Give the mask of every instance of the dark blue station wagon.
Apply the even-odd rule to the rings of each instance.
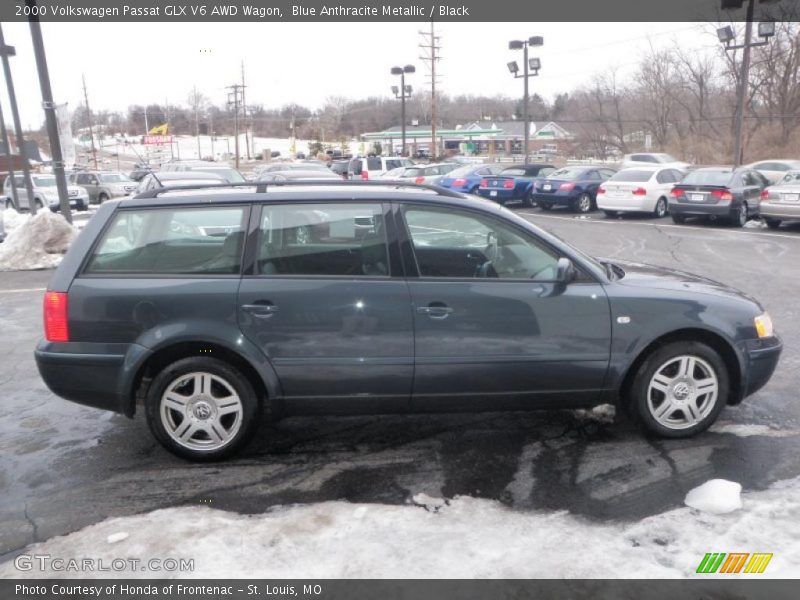
[[[767,383],[783,347],[766,312],[756,301],[720,283],[681,272],[589,257],[497,204],[447,190],[411,185],[318,181],[299,184],[240,184],[181,191],[153,190],[135,198],[104,203],[75,242],[54,275],[44,299],[45,338],[34,352],[40,372],[52,392],[72,401],[132,416],[142,403],[153,435],[171,452],[194,460],[219,459],[241,448],[256,429],[260,404],[279,415],[494,410],[587,407],[609,402],[625,406],[648,432],[667,437],[689,436],[708,428],[727,404],[735,404]]]

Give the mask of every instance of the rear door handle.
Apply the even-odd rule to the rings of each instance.
[[[417,313],[426,315],[432,319],[442,320],[446,318],[454,312],[452,308],[442,303],[432,303],[427,306],[417,307]]]
[[[271,304],[265,304],[267,303],[260,304],[246,304],[241,306],[241,309],[249,313],[258,318],[268,318],[273,316],[278,310],[278,306]]]

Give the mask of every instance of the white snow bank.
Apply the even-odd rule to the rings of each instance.
[[[610,404],[602,404],[604,405],[599,405],[589,410],[583,409],[577,409],[572,411],[575,417],[582,421],[591,421],[599,423],[608,424],[613,423],[616,415],[616,407]]]
[[[333,502],[277,508],[260,515],[239,515],[203,507],[173,508],[130,517],[115,518],[28,548],[25,553],[45,554],[65,559],[90,556],[109,564],[113,559],[126,557],[195,559],[194,573],[123,571],[114,576],[292,578],[673,578],[692,577],[706,552],[771,552],[775,554],[765,573],[756,577],[797,577],[800,565],[800,477],[763,491],[744,494],[744,509],[725,515],[714,515],[681,508],[633,523],[593,523],[564,512],[520,512],[491,501],[459,496],[446,503],[418,494],[414,503],[403,506]],[[107,574],[38,571],[16,572],[12,559],[0,565],[0,577],[103,577]],[[130,536],[112,544],[110,536],[123,530]]]
[[[742,508],[741,492],[742,486],[738,483],[720,479],[713,479],[693,489],[687,494],[684,503],[690,507],[702,511],[714,514],[725,514]]]
[[[8,233],[30,219],[30,215],[21,213],[11,208],[7,208],[3,210],[2,217],[3,224],[6,231]]]
[[[76,235],[76,230],[63,217],[48,210],[42,210],[34,217],[28,218],[10,231],[4,243],[0,245],[0,271],[49,268],[58,265]]]
[[[762,436],[769,437],[788,437],[800,435],[800,430],[794,429],[782,429],[774,428],[766,425],[731,423],[724,423],[718,422],[709,429],[714,433],[731,434],[740,437]]]

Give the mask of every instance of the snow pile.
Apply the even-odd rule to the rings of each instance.
[[[740,496],[742,488],[740,484],[722,479],[713,479],[691,490],[687,495],[684,501],[686,505],[697,510],[714,514],[725,514],[742,508],[742,501]]]
[[[583,422],[594,422],[604,424],[610,424],[614,422],[616,415],[616,407],[610,404],[602,404],[604,405],[599,405],[589,410],[585,409],[577,409],[572,411],[573,415],[579,420]]]
[[[6,232],[9,233],[30,219],[30,214],[23,214],[11,208],[7,208],[3,210],[1,218]]]
[[[729,514],[715,515],[682,508],[631,523],[594,523],[563,512],[524,512],[512,510],[494,501],[460,497],[445,502],[419,494],[407,506],[333,502],[277,508],[260,515],[240,515],[202,507],[172,508],[130,517],[115,518],[28,548],[25,552],[64,558],[91,556],[109,565],[114,558],[133,557],[195,559],[194,572],[118,572],[114,576],[292,578],[691,578],[706,552],[771,552],[775,554],[765,573],[756,577],[797,577],[800,567],[800,478],[776,484],[768,490],[744,494],[744,509]],[[102,571],[84,573],[37,571],[17,572],[11,559],[0,565],[0,577],[106,577]],[[129,532],[128,538],[118,540],[121,531]]]
[[[0,247],[0,271],[37,269],[48,268],[58,265],[76,235],[76,231],[63,217],[48,210],[39,211],[33,218],[28,218],[9,232],[5,241]]]

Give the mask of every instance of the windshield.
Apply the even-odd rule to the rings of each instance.
[[[660,162],[677,162],[677,159],[670,155],[665,153],[661,153],[659,154],[655,154],[654,156],[658,158]]]
[[[32,179],[36,187],[55,187],[56,185],[55,176],[33,176]]]
[[[644,182],[649,181],[653,174],[653,171],[631,170],[625,170],[617,173],[612,176],[608,181],[637,182]]]
[[[100,174],[99,177],[100,181],[107,183],[125,183],[133,181],[126,176],[118,173],[112,174]]]
[[[424,176],[425,172],[424,168],[413,167],[415,168],[406,168],[402,175],[404,177],[411,177]]]
[[[573,180],[577,179],[584,173],[585,169],[565,168],[553,172],[547,177],[553,179],[568,180]]]
[[[521,176],[525,174],[524,169],[520,168],[508,168],[501,171],[500,175],[505,176]]]
[[[729,168],[722,170],[700,170],[689,172],[680,183],[689,185],[727,186],[731,180],[732,176],[732,172]]]

